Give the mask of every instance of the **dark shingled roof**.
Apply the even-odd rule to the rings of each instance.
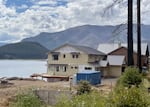
[[[62,47],[67,46],[67,45],[75,48],[88,54],[93,55],[106,55],[106,54],[97,50],[90,47],[84,46],[82,46],[70,44],[66,43],[68,44],[65,44],[53,50],[54,51]]]
[[[90,47],[85,46],[71,45],[71,46],[76,48],[88,54],[99,55],[106,55],[104,53]]]

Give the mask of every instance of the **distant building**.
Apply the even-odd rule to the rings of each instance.
[[[69,44],[65,44],[61,46],[57,48],[56,48],[48,53],[48,66],[47,70],[48,74],[52,75],[61,76],[71,76],[76,73],[81,71],[90,70],[101,71],[101,75],[105,77],[117,77],[121,76],[124,71],[124,70],[127,65],[127,44],[100,44],[98,48],[98,50],[88,47]],[[142,46],[142,51],[141,49],[142,55],[142,65],[143,67],[148,66],[148,59],[149,53],[148,46],[146,43],[142,43],[141,48]],[[134,44],[134,63],[136,67],[137,59],[137,53],[136,44]]]
[[[124,44],[111,43],[113,44],[99,44],[98,49],[98,50],[102,50],[100,51],[108,55],[121,55],[125,56],[125,60],[127,64],[128,55],[127,57],[127,44],[123,43]],[[146,43],[142,43],[141,46],[141,47],[142,63],[141,61],[142,65],[143,66],[148,66],[148,62],[149,52],[148,44]],[[133,48],[134,54],[133,52],[134,61],[134,65],[137,66],[137,44],[134,44],[133,46],[134,50]]]
[[[108,55],[106,60],[101,60],[100,63],[100,67],[101,75],[104,77],[117,77],[121,76],[124,71],[125,67],[126,67],[125,56],[119,55]]]
[[[127,44],[125,43],[101,43],[103,44],[99,44],[97,50],[102,50],[100,51],[106,54],[108,54],[117,49],[121,47],[123,47],[127,48]],[[147,43],[141,43],[141,53],[142,55],[146,55],[146,52],[149,52],[148,45]],[[137,44],[135,43],[134,42],[133,47],[134,52],[137,52]]]
[[[69,44],[65,44],[53,50],[48,53],[48,74],[53,75],[71,76],[72,75],[80,71],[85,70],[94,70],[98,71],[100,66],[99,65],[99,61],[103,59],[105,56],[105,54],[92,48],[84,46],[81,46]]]

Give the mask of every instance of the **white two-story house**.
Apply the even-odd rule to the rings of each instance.
[[[48,53],[48,74],[52,75],[71,76],[79,71],[86,70],[99,70],[99,61],[105,57],[105,54],[95,49],[85,46],[81,46],[69,44],[65,44],[61,46],[57,48],[56,48]]]

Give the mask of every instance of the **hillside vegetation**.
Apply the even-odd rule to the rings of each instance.
[[[47,49],[38,43],[32,42],[19,42],[21,43],[17,43],[5,45],[1,47],[0,48],[0,59],[43,59],[47,58],[47,55],[48,49]]]

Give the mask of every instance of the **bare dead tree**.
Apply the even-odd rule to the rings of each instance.
[[[113,3],[109,5],[104,8],[104,11],[102,15],[103,16],[109,11],[107,10],[111,10],[115,5],[123,3],[124,0],[113,0]]]
[[[117,37],[117,40],[120,36],[120,34],[126,30],[127,30],[127,27],[123,25],[127,25],[127,21],[124,22],[116,26],[112,33],[112,35],[114,38],[108,41],[110,42],[114,42]],[[114,10],[112,10],[114,6],[118,5],[121,6],[123,5],[121,4],[126,4],[126,0],[113,0],[113,2],[114,3],[110,4],[104,8],[104,11],[102,15],[103,17],[111,11],[110,15],[111,13],[112,15],[112,11]],[[123,41],[118,41],[121,42]]]
[[[114,29],[112,33],[114,35],[112,36],[117,36],[122,32],[125,30],[127,30],[127,29],[126,25],[125,27],[123,26],[127,23],[122,23],[120,24]],[[122,27],[123,27],[123,28],[122,29]]]
[[[128,46],[128,50],[127,54],[128,58],[128,66],[133,66],[134,65],[133,52],[133,0],[128,0],[128,31],[127,35],[129,36],[127,36],[128,44],[127,42]],[[124,1],[125,0],[114,0],[112,4],[108,6],[107,6],[105,10],[111,9],[114,5],[118,4]],[[106,12],[107,11],[104,11],[104,15]]]

